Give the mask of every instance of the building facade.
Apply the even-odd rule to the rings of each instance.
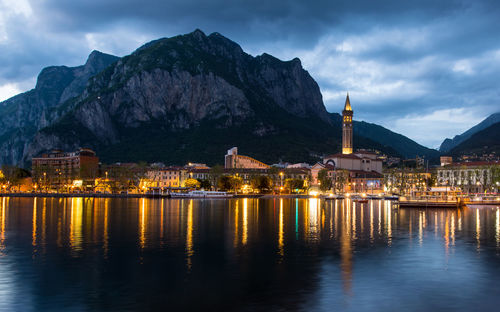
[[[146,177],[151,183],[150,187],[156,187],[164,189],[169,188],[179,188],[184,186],[184,182],[189,178],[188,169],[184,167],[171,166],[147,171]]]
[[[437,185],[458,188],[463,192],[468,193],[498,193],[499,188],[500,161],[475,161],[473,162],[464,162],[458,163],[452,162],[441,167],[437,168]]]
[[[227,153],[225,156],[225,169],[233,169],[237,168],[242,169],[268,169],[271,167],[266,164],[248,156],[240,155],[239,156],[237,147],[233,147],[227,151]]]
[[[63,185],[71,184],[74,179],[90,180],[96,178],[98,174],[99,164],[99,159],[94,151],[90,149],[82,148],[74,152],[64,152],[56,150],[37,157],[32,158],[32,172],[33,182],[46,187],[59,187]]]
[[[311,169],[311,179],[312,185],[319,185],[318,175],[321,170],[327,170],[328,177],[332,179],[332,187],[334,191],[355,192],[365,192],[368,190],[374,190],[379,191],[383,188],[382,161],[375,152],[367,151],[363,150],[354,152],[353,139],[353,111],[350,102],[349,95],[347,95],[342,113],[343,117],[342,130],[342,153],[333,154],[323,157],[322,162],[314,165]]]

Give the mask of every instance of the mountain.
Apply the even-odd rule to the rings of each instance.
[[[28,145],[37,131],[53,123],[64,111],[64,103],[81,94],[85,87],[89,78],[101,71],[120,58],[96,51],[92,51],[85,64],[77,67],[55,66],[44,68],[38,76],[35,88],[27,92],[20,94],[0,103],[0,163],[17,164],[26,153]]]
[[[469,138],[474,134],[496,123],[500,122],[500,112],[491,115],[481,122],[480,123],[461,134],[456,136],[452,139],[446,138],[442,143],[439,149],[440,152],[445,153],[451,150]]]
[[[500,121],[484,129],[473,134],[467,139],[463,141],[452,149],[449,153],[454,156],[457,156],[465,154],[469,155],[474,154],[481,155],[487,153],[494,153],[500,156],[500,140],[499,136],[500,132]]]
[[[2,155],[9,155],[3,160],[28,166],[32,157],[50,149],[72,150],[81,147],[94,148],[103,162],[126,161],[159,161],[172,164],[180,164],[190,161],[212,164],[222,163],[225,150],[237,144],[242,154],[248,154],[270,164],[279,160],[315,162],[323,155],[340,151],[341,139],[341,123],[326,111],[318,85],[297,59],[282,61],[268,54],[254,57],[244,52],[239,45],[217,33],[206,35],[199,29],[189,34],[156,40],[141,47],[131,54],[117,60],[114,58],[87,77],[85,84],[81,83],[75,92],[64,92],[74,79],[74,74],[64,72],[56,88],[41,83],[32,92],[53,94],[48,104],[35,103],[41,107],[23,122],[27,125],[33,124],[32,131],[19,139],[19,147],[12,152],[3,149]],[[391,145],[366,130],[364,136],[358,132],[354,133],[355,147],[377,149],[394,156],[406,155]],[[64,99],[61,94],[72,94]],[[344,104],[339,103],[339,112]]]
[[[440,153],[436,150],[427,148],[404,136],[387,129],[379,125],[362,121],[353,121],[353,130],[355,135],[372,140],[383,146],[392,148],[400,155],[404,158],[414,158],[417,156],[421,157],[424,156],[428,159],[437,159]],[[333,120],[340,123],[342,118],[340,114],[332,113],[331,115]]]
[[[267,54],[254,57],[245,53],[240,46],[217,33],[206,36],[202,31],[197,30],[190,34],[157,40],[144,46],[110,66],[90,80],[88,86],[72,105],[74,109],[52,125],[40,131],[30,145],[25,160],[45,150],[54,148],[71,149],[84,145],[95,148],[104,161],[162,161],[168,163],[182,163],[188,160],[206,162],[210,164],[222,163],[224,150],[238,144],[241,151],[267,162],[274,162],[280,159],[292,161],[315,161],[323,154],[335,151],[340,145],[340,127],[332,123],[324,106],[319,88],[313,78],[303,69],[299,60],[281,61]],[[375,142],[360,138],[360,146],[384,148]]]

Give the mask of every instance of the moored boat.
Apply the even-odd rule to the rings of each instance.
[[[171,197],[174,198],[230,198],[234,196],[233,194],[230,194],[226,192],[212,191],[189,191],[191,192],[183,193],[171,193]]]

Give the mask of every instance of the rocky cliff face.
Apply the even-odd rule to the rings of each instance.
[[[69,100],[80,94],[85,89],[88,79],[98,73],[119,58],[105,54],[94,50],[90,55],[85,65],[76,67],[56,66],[48,67],[42,70],[37,79],[36,88],[0,103],[0,164],[19,164],[28,151],[28,146],[37,131],[54,123],[65,111],[71,109],[68,105]]]
[[[266,54],[256,57],[246,54],[240,46],[217,33],[207,36],[198,30],[191,34],[158,40],[141,47],[131,55],[123,58],[90,80],[89,84],[72,105],[73,109],[58,122],[39,132],[23,157],[27,160],[34,155],[51,148],[67,148],[75,144],[86,144],[102,152],[110,145],[119,145],[130,141],[130,130],[153,126],[163,131],[164,135],[197,128],[206,123],[213,122],[212,128],[226,129],[247,127],[248,131],[261,137],[281,131],[283,127],[276,124],[276,119],[285,124],[293,118],[318,120],[328,126],[331,122],[324,106],[318,85],[302,67],[298,59],[284,62]],[[66,133],[81,129],[66,139]]]
[[[160,161],[173,164],[181,164],[187,161],[204,162],[211,164],[222,163],[224,150],[238,144],[241,152],[271,163],[279,160],[315,162],[321,154],[337,152],[340,148],[341,122],[330,116],[325,109],[319,87],[297,59],[282,61],[267,54],[254,57],[244,52],[239,45],[217,33],[207,36],[197,29],[191,34],[156,40],[143,46],[130,55],[120,59],[93,52],[85,65],[77,68],[51,67],[42,71],[35,89],[3,102],[0,108],[4,113],[0,119],[0,153],[2,162],[29,165],[33,156],[50,149],[74,150],[78,147],[93,147],[104,162],[121,161]],[[390,146],[355,134],[356,147],[378,149],[391,154],[398,153]]]

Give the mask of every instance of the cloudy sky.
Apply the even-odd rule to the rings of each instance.
[[[208,34],[216,31],[237,42],[250,54],[257,55],[266,52],[282,59],[298,57],[320,86],[327,110],[338,112],[342,109],[345,93],[349,91],[356,119],[377,123],[408,136],[420,143],[430,147],[438,147],[444,138],[463,132],[489,115],[500,110],[500,1],[444,1],[438,0],[396,1],[337,1],[291,0],[287,1],[259,0],[250,1],[238,0],[169,0],[163,1],[141,0],[0,0],[0,101],[34,87],[37,75],[43,67],[51,65],[65,65],[74,66],[83,64],[88,54],[94,49],[120,56],[127,55],[142,44],[154,39],[187,33],[199,28]]]

